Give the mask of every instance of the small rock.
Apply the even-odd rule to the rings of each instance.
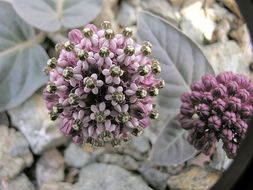
[[[40,190],[72,190],[72,184],[67,183],[63,182],[46,182],[48,183],[44,183],[41,187]]]
[[[135,160],[131,157],[127,155],[112,154],[106,153],[104,154],[102,154],[97,158],[99,162],[105,163],[108,164],[117,165],[127,170],[134,171],[136,171],[137,170],[139,166],[136,160]]]
[[[58,123],[50,120],[48,113],[46,109],[45,104],[41,96],[35,94],[21,105],[13,109],[9,110],[9,113],[11,117],[12,124],[16,127],[21,131],[28,141],[31,147],[32,151],[36,154],[40,154],[46,149],[57,146],[62,144],[67,141],[60,132],[58,128]]]
[[[220,41],[218,42],[223,42],[223,43],[227,41],[228,39],[228,33],[230,30],[230,25],[228,21],[229,20],[224,19],[220,21],[219,20],[217,27],[213,33],[213,35],[211,41],[215,42]]]
[[[141,178],[123,169],[118,166],[103,164],[99,164],[95,164],[89,165],[83,168],[82,169],[79,176],[79,181],[73,186],[73,190],[152,190]]]
[[[142,164],[139,170],[139,171],[142,175],[145,180],[153,187],[157,190],[165,190],[167,185],[166,183],[169,177],[169,174],[165,173],[162,172],[156,169],[149,164],[145,163],[143,164]]]
[[[137,7],[138,5],[139,7],[140,1],[141,0],[127,0],[127,2],[133,6]]]
[[[251,46],[250,35],[246,24],[244,24],[239,27],[230,31],[229,36],[231,38],[235,40],[240,46],[241,47],[245,49],[250,47]]]
[[[214,21],[210,18],[206,16],[204,11],[203,8],[202,0],[197,0],[196,2],[189,5],[181,9],[182,19],[180,26],[181,26],[183,32],[185,33],[195,41],[200,44],[203,37],[208,40],[211,40],[213,32],[214,32],[216,25]],[[193,30],[194,31],[198,31],[199,34],[194,34]]]
[[[23,169],[32,165],[33,161],[33,156],[29,149],[29,144],[21,133],[12,128],[8,128],[8,127],[4,125],[0,125],[0,132],[1,136],[0,141],[0,177],[12,178],[13,177],[20,173]]]
[[[167,20],[168,20],[173,23],[171,24],[177,25],[181,17],[181,16],[177,10],[169,4],[170,3],[164,0],[141,0],[141,5],[143,8],[144,9],[152,12],[159,15]]]
[[[17,176],[11,180],[10,181],[6,180],[1,180],[0,185],[0,189],[3,190],[35,190],[35,189],[34,185],[33,185],[25,174],[19,174],[21,175]]]
[[[181,7],[184,3],[185,0],[168,0],[170,3],[171,4],[174,6],[179,7]]]
[[[252,79],[253,77],[249,70],[249,64],[252,60],[252,52],[249,50],[240,48],[235,41],[230,40],[224,43],[217,43],[203,47],[203,50],[208,59],[208,60],[213,67],[216,74],[217,73],[218,73],[226,71],[230,71],[238,73],[243,74],[250,77]]]
[[[218,3],[213,3],[211,8],[210,8],[209,12],[208,12],[211,19],[215,21],[219,21],[225,19],[229,21],[230,23],[234,22],[234,21],[236,18],[236,16],[229,11],[224,7],[222,6]]]
[[[235,0],[223,0],[222,2],[230,11],[234,13],[237,17],[242,19],[242,17],[239,7],[236,2]]]
[[[79,169],[75,168],[67,168],[65,180],[64,181],[68,183],[71,183],[72,184],[76,182],[79,174]]]
[[[9,120],[7,115],[6,112],[0,112],[0,125],[4,125],[9,126]]]
[[[172,190],[175,189],[181,189],[194,190],[198,189],[199,190],[203,190],[210,189],[216,182],[219,178],[221,174],[221,173],[215,170],[211,170],[209,171],[199,167],[195,166],[190,166],[180,173],[179,175],[171,176],[168,181],[168,185]]]
[[[54,149],[50,150],[49,150],[43,154],[36,164],[36,174],[37,182],[39,186],[44,183],[46,182],[57,181],[62,181],[64,178],[64,159],[60,152],[58,150]]]
[[[85,152],[82,148],[75,144],[71,143],[65,151],[64,154],[65,163],[69,166],[73,167],[80,168],[89,163],[92,161],[92,158],[90,154]]]
[[[117,17],[117,23],[121,26],[123,27],[130,26],[134,25],[136,22],[136,12],[134,7],[129,4],[125,1],[122,1],[121,5],[120,3],[120,6]]]
[[[144,153],[148,152],[151,147],[150,148],[150,143],[148,138],[142,135],[142,136],[134,138],[133,137],[132,144],[136,149],[137,150],[142,153]]]

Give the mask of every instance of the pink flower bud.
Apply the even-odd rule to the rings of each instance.
[[[80,43],[83,37],[83,35],[81,31],[77,29],[75,29],[71,30],[68,34],[68,36],[69,40],[75,44],[76,44]]]

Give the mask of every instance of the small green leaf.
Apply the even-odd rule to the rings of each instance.
[[[1,79],[0,84],[0,90],[1,94],[0,99],[0,111],[14,107],[22,103],[26,99],[30,96],[40,87],[45,83],[47,79],[44,75],[42,71],[48,57],[44,49],[37,43],[44,38],[44,34],[40,34],[36,35],[34,29],[28,25],[22,20],[20,19],[11,6],[11,5],[5,2],[0,2],[0,41],[1,39],[0,48],[0,75]]]
[[[66,28],[70,28],[79,27],[90,22],[92,20],[98,15],[101,9],[101,0],[13,0],[13,6],[16,11],[20,16],[22,18],[28,23],[33,26],[42,30],[50,32],[54,32],[58,30],[63,26]]]

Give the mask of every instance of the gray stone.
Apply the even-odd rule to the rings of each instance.
[[[29,149],[29,144],[21,133],[12,128],[8,128],[8,127],[4,125],[0,125],[0,132],[1,136],[0,141],[0,177],[12,178],[13,177],[20,173],[23,169],[32,165],[33,161],[33,156]]]
[[[73,167],[80,168],[89,163],[92,161],[92,156],[88,153],[84,151],[81,147],[72,143],[71,143],[65,151],[64,154],[65,163],[69,166]]]
[[[139,171],[145,180],[153,187],[157,190],[165,190],[167,185],[167,183],[166,183],[169,177],[169,174],[167,173],[162,172],[157,169],[153,166],[151,164],[143,163],[140,168]]]
[[[64,178],[64,159],[63,157],[59,151],[55,149],[53,149],[45,152],[36,164],[36,176],[37,182],[39,186],[44,183],[48,182],[57,181],[62,181]]]
[[[150,148],[150,143],[148,138],[143,135],[140,136],[135,138],[133,138],[132,143],[132,144],[136,149],[137,150],[142,153],[145,153],[149,151],[151,147]]]
[[[72,184],[67,183],[63,182],[47,182],[49,183],[45,183],[41,186],[40,190],[72,190]]]
[[[182,31],[195,41],[200,44],[202,44],[201,41],[202,39],[202,42],[204,38],[211,41],[212,35],[216,27],[216,23],[209,17],[207,17],[205,12],[203,8],[203,1],[201,0],[196,0],[195,2],[187,5],[182,8],[180,12],[182,16],[182,20],[180,25],[182,29]],[[195,30],[197,34],[194,33]]]
[[[0,112],[0,125],[4,125],[9,126],[9,120],[7,115],[6,112]]]
[[[140,1],[141,0],[127,0],[127,2],[133,6],[137,7],[138,5],[139,7]]]
[[[48,113],[46,109],[45,104],[41,96],[35,94],[21,105],[13,109],[9,110],[9,114],[10,114],[13,125],[17,127],[24,135],[28,141],[31,147],[32,151],[36,154],[40,154],[46,149],[57,146],[65,142],[66,140],[60,132],[58,128],[58,122],[54,122],[50,120]]]
[[[127,155],[112,154],[106,153],[104,154],[102,154],[97,158],[99,162],[100,162],[108,164],[117,165],[127,170],[133,171],[137,170],[139,166],[136,160],[135,160],[131,157]]]
[[[170,5],[168,1],[162,0],[141,0],[141,5],[143,9],[147,10],[159,15],[167,20],[169,20],[172,24],[177,25],[181,17],[181,16],[176,8]]]
[[[84,167],[81,171],[79,177],[79,181],[73,186],[73,190],[151,190],[151,188],[141,179],[143,178],[138,177],[123,169],[118,166],[103,164],[94,164]]]
[[[215,170],[209,170],[205,169],[195,166],[191,166],[187,168],[179,174],[174,176],[171,176],[168,181],[168,185],[172,190],[175,189],[181,189],[194,190],[198,189],[199,190],[203,190],[210,189],[216,182],[219,178],[221,174],[222,173]]]
[[[121,2],[117,17],[117,23],[121,26],[123,27],[130,26],[134,25],[136,22],[136,12],[134,7],[126,2],[127,1],[122,1],[122,4]]]
[[[252,80],[253,77],[249,70],[249,64],[252,60],[252,54],[249,47],[249,49],[243,49],[234,41],[228,41],[224,43],[217,43],[207,46],[203,47],[204,52],[208,59],[210,63],[213,67],[215,71],[215,73],[218,73],[226,71],[231,71],[249,76]]]
[[[34,185],[33,185],[25,174],[19,174],[21,175],[17,176],[9,181],[7,180],[2,180],[0,184],[0,190],[35,190],[35,189]]]

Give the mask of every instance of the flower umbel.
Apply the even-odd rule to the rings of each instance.
[[[154,77],[160,73],[161,69],[158,61],[147,57],[151,52],[152,47],[150,43],[146,42],[141,45],[136,43],[131,37],[133,32],[128,28],[124,29],[122,34],[115,34],[109,22],[105,21],[102,25],[102,29],[97,29],[95,25],[88,24],[82,31],[75,29],[69,32],[69,41],[61,45],[56,45],[59,52],[59,58],[52,58],[47,62],[46,70],[49,76],[49,81],[47,86],[44,90],[43,95],[52,120],[60,119],[60,130],[66,135],[71,136],[74,142],[80,144],[87,143],[96,146],[102,146],[109,141],[114,146],[118,146],[122,140],[127,141],[132,135],[136,136],[141,134],[142,130],[148,126],[148,118],[155,119],[158,117],[158,113],[153,104],[154,102],[152,97],[157,95],[160,88],[164,87],[164,81]]]
[[[235,157],[239,146],[245,136],[248,126],[247,122],[253,110],[253,83],[246,77],[242,75],[229,72],[224,72],[215,77],[211,75],[207,74],[203,76],[201,81],[194,82],[191,87],[191,93],[184,93],[181,97],[182,104],[178,118],[183,128],[190,131],[188,138],[188,141],[197,149],[208,155],[212,153],[215,143],[221,140],[223,143],[223,148],[230,159]]]

